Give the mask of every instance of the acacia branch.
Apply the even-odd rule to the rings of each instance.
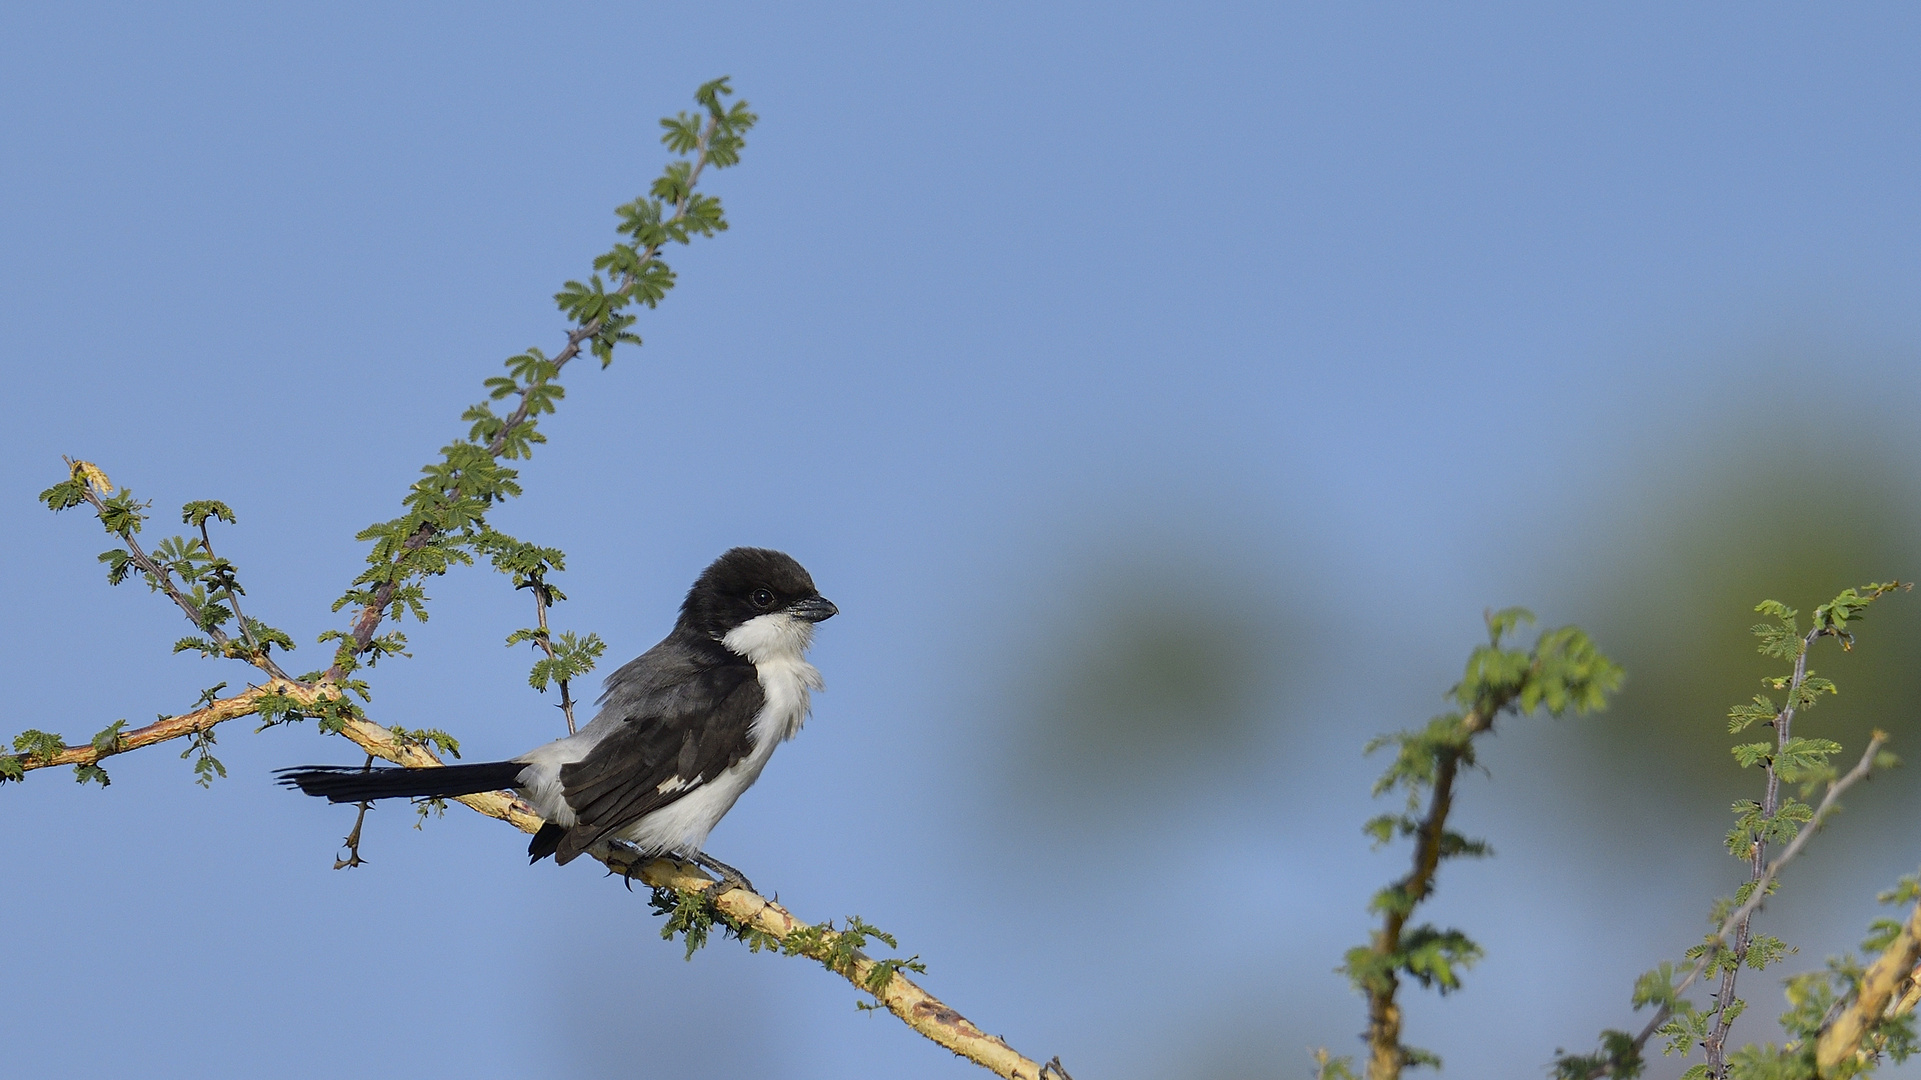
[[[1921,992],[1916,981],[1916,964],[1921,961],[1921,902],[1917,902],[1902,930],[1865,972],[1855,997],[1820,1034],[1816,1055],[1818,1075],[1830,1076],[1847,1059],[1864,1055],[1863,1042],[1871,1027],[1885,1015],[1895,1015],[1913,1009]],[[1899,1000],[1894,999],[1898,990],[1903,991]]]
[[[240,591],[230,563],[222,564],[217,561],[216,565],[224,565],[224,569],[215,582],[223,588],[237,626],[248,647],[250,656],[258,655],[269,673],[285,679],[284,673],[271,661],[255,639],[248,621],[242,610],[239,598]],[[215,558],[207,517],[203,517],[199,525],[203,547],[210,559]]]
[[[341,691],[329,684],[304,685],[287,679],[275,679],[228,698],[218,699],[201,708],[121,733],[108,748],[91,745],[67,746],[50,755],[32,754],[16,756],[23,771],[62,765],[91,765],[109,756],[204,732],[225,721],[258,713],[261,698],[275,695],[287,698],[302,706],[313,706],[339,698]]]
[[[162,567],[141,547],[130,529],[119,529],[112,532],[127,548],[130,562],[148,576],[154,587],[175,603],[194,626],[207,634],[225,656],[245,660],[275,679],[291,681],[265,651],[256,647],[240,649],[233,646],[229,637],[216,626],[205,625],[201,609],[179,587],[171,570]],[[92,464],[64,459],[79,483],[79,493],[104,523],[108,512],[97,485],[106,483],[106,478]],[[251,638],[236,600],[234,606],[235,616],[251,647]],[[211,557],[212,549],[209,539],[206,549]],[[233,590],[229,584],[228,591],[231,600]],[[204,521],[201,533],[206,536]]]
[[[1405,902],[1384,912],[1382,928],[1374,934],[1373,949],[1381,957],[1391,957],[1401,949],[1403,931],[1415,905],[1432,894],[1434,877],[1440,861],[1447,816],[1451,809],[1452,788],[1466,742],[1489,727],[1491,721],[1476,709],[1460,720],[1461,746],[1440,751],[1427,813],[1418,827],[1411,871],[1393,887]],[[1368,989],[1368,1025],[1365,1035],[1369,1053],[1367,1070],[1368,1080],[1395,1080],[1407,1063],[1407,1053],[1401,1042],[1402,1013],[1396,1001],[1400,981],[1390,970],[1380,984]]]
[[[1751,919],[1771,880],[1766,854],[1765,831],[1757,831],[1751,835],[1750,864],[1750,894],[1734,931],[1732,962],[1725,967],[1715,1002],[1715,1025],[1702,1043],[1710,1077],[1721,1077],[1726,1074],[1725,1047],[1736,1013],[1731,1011],[1740,968],[1752,943]],[[1819,625],[1803,637],[1794,663],[1785,703],[1773,721],[1778,756],[1789,740],[1798,697],[1806,681],[1808,655],[1813,645],[1825,632]],[[1765,830],[1780,811],[1780,776],[1773,756],[1766,763],[1766,784],[1760,817],[1760,830]]]
[[[353,626],[351,647],[341,650],[345,655],[338,655],[322,677],[328,681],[344,676],[346,660],[356,658],[366,652],[399,586],[400,580],[398,575],[382,584],[376,589],[372,603],[366,606],[356,618]],[[429,543],[438,531],[430,523],[422,522],[402,544],[403,551],[415,551]]]
[[[345,662],[366,653],[400,585],[398,577],[379,585],[372,600],[355,619],[350,644],[326,671],[326,679],[342,678]],[[682,197],[676,201],[674,214],[668,219],[670,223],[684,220],[701,173],[708,163],[711,141],[721,122],[718,116],[710,115],[701,133]],[[488,457],[498,459],[505,451],[513,432],[529,418],[533,405],[530,385],[519,390],[520,402],[485,447]],[[567,344],[549,360],[557,373],[579,355],[583,344],[597,336],[604,327],[604,318],[597,317],[567,332]],[[657,257],[662,246],[656,242],[639,251],[635,266],[624,272],[615,294],[630,296],[637,282],[639,270]],[[403,551],[416,551],[431,541],[438,531],[430,522],[422,522],[403,543]]]
[[[1703,973],[1715,956],[1717,951],[1762,904],[1783,869],[1797,857],[1838,806],[1838,797],[1854,784],[1870,777],[1875,758],[1888,739],[1886,733],[1877,730],[1873,733],[1867,748],[1858,763],[1846,774],[1829,782],[1825,795],[1808,822],[1780,854],[1764,868],[1745,901],[1727,916],[1708,940],[1707,946],[1686,975],[1674,986],[1670,999],[1679,999]],[[1633,1040],[1631,1059],[1638,1061],[1649,1039],[1672,1017],[1672,1004],[1663,1004]],[[1587,1080],[1595,1080],[1614,1075],[1612,1068],[1605,1064],[1587,1074]]]

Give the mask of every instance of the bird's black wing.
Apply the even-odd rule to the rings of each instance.
[[[731,654],[690,663],[658,654],[658,650],[628,666],[637,670],[626,680],[627,668],[610,679],[604,709],[623,714],[620,726],[594,746],[582,760],[561,767],[560,777],[564,796],[578,823],[557,841],[556,861],[563,864],[598,841],[692,792],[746,756],[753,749],[751,726],[766,700],[753,665]]]

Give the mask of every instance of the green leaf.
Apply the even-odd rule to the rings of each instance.
[[[1773,758],[1776,772],[1787,783],[1799,783],[1811,777],[1825,778],[1833,773],[1828,763],[1830,758],[1842,750],[1841,744],[1832,740],[1795,737],[1785,740]]]
[[[184,505],[182,511],[182,522],[198,529],[210,518],[229,524],[237,524],[237,517],[225,503],[214,500],[191,501]]]
[[[1729,734],[1737,734],[1758,722],[1772,722],[1781,712],[1771,699],[1763,695],[1755,695],[1752,705],[1738,705],[1729,710]]]
[[[120,735],[127,725],[125,718],[114,722],[91,738],[91,746],[99,754],[103,756],[118,752]]]
[[[224,779],[228,774],[223,764],[212,755],[209,748],[216,742],[213,730],[209,729],[191,734],[188,747],[179,756],[183,761],[193,755],[196,784],[210,788],[215,775]]]
[[[60,735],[29,728],[12,739],[12,746],[15,753],[25,758],[45,763],[49,762],[66,748],[63,739]]]
[[[42,491],[37,498],[51,510],[57,512],[74,507],[85,501],[85,484],[81,480],[69,479]]]

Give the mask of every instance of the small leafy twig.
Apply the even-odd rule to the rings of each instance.
[[[1876,731],[1857,766],[1838,778],[1828,761],[1843,748],[1836,742],[1793,735],[1792,720],[1837,688],[1807,666],[1811,647],[1823,637],[1833,637],[1850,651],[1854,640],[1848,628],[1878,597],[1911,585],[1888,581],[1848,589],[1814,610],[1811,627],[1803,633],[1795,609],[1769,599],[1754,608],[1774,620],[1752,627],[1762,654],[1788,663],[1791,673],[1762,680],[1768,686],[1787,695],[1780,705],[1764,694],[1729,710],[1728,732],[1735,735],[1760,722],[1775,728],[1773,741],[1734,746],[1734,756],[1742,767],[1762,766],[1767,776],[1762,800],[1736,803],[1737,825],[1727,836],[1728,850],[1749,865],[1749,877],[1732,899],[1717,903],[1713,919],[1717,929],[1686,954],[1694,962],[1678,984],[1668,963],[1638,978],[1632,999],[1633,1008],[1655,1005],[1656,1013],[1635,1037],[1616,1030],[1603,1031],[1600,1053],[1556,1058],[1556,1076],[1566,1080],[1638,1075],[1647,1041],[1659,1032],[1667,1035],[1669,1053],[1683,1051],[1690,1041],[1699,1042],[1707,1061],[1690,1069],[1687,1076],[1720,1079],[1728,1075],[1727,1037],[1746,1004],[1734,994],[1741,965],[1762,969],[1789,951],[1777,937],[1751,934],[1752,917],[1776,886],[1780,872],[1805,846],[1837,806],[1838,795],[1876,768],[1893,764],[1892,756],[1881,753],[1887,735]],[[1721,977],[1711,1008],[1702,1012],[1681,996],[1699,977],[1717,970]],[[1802,797],[1824,779],[1829,786],[1818,808],[1781,794],[1782,783],[1800,784]],[[1786,844],[1780,856],[1768,859],[1771,844]]]
[[[188,734],[189,746],[178,755],[183,760],[194,756],[195,781],[199,786],[210,787],[216,775],[223,779],[228,775],[223,763],[211,753],[211,748],[217,741],[213,730],[210,728]]]
[[[549,683],[558,683],[561,707],[570,735],[578,731],[570,689],[571,681],[592,671],[606,646],[596,633],[582,638],[569,630],[555,637],[549,628],[548,608],[566,598],[545,576],[551,571],[564,570],[564,554],[556,549],[538,547],[491,531],[476,539],[475,548],[490,554],[494,568],[510,576],[516,590],[528,589],[534,597],[537,627],[515,630],[505,641],[510,646],[531,641],[545,656],[533,665],[528,684],[544,694]]]
[[[1767,842],[1778,830],[1776,824],[1784,808],[1780,802],[1781,760],[1792,742],[1791,729],[1797,705],[1805,698],[1812,705],[1807,666],[1808,649],[1824,632],[1818,625],[1796,643],[1786,702],[1771,720],[1776,735],[1772,754],[1767,752],[1766,744],[1752,744],[1741,759],[1743,765],[1758,763],[1764,765],[1766,781],[1763,800],[1746,814],[1730,844],[1747,843],[1751,877],[1729,949],[1726,956],[1715,955],[1722,948],[1718,942],[1705,947],[1704,955],[1721,967],[1721,980],[1711,1014],[1714,1023],[1702,1042],[1709,1077],[1721,1078],[1726,1073],[1726,1040],[1742,1005],[1735,992],[1739,971],[1756,942],[1751,931],[1752,916],[1770,885]],[[1777,604],[1771,609],[1764,603],[1762,610],[1791,620],[1793,612]],[[1801,823],[1797,812],[1782,821],[1791,827]],[[1764,941],[1771,953],[1780,951],[1773,938]],[[1797,810],[1805,806],[1790,799],[1787,809]],[[1763,648],[1781,648],[1772,641]],[[1830,683],[1813,691],[1833,688]],[[1756,704],[1766,709],[1765,699]],[[1737,724],[1746,717],[1737,715]]]
[[[182,520],[200,528],[202,540],[188,541],[175,537],[163,542],[154,554],[146,551],[134,536],[143,529],[149,503],[136,500],[128,488],[116,490],[104,472],[91,462],[65,458],[69,478],[40,493],[39,500],[57,512],[85,503],[93,509],[102,526],[125,546],[101,554],[99,560],[108,565],[109,583],[117,585],[137,570],[153,590],[165,594],[211,642],[183,638],[174,651],[195,647],[210,654],[242,659],[280,680],[289,678],[271,657],[269,647],[274,644],[290,649],[294,643],[283,633],[247,620],[239,611],[237,596],[241,591],[232,564],[214,556],[205,520],[212,515],[232,523],[234,513],[222,503],[207,501],[187,503]],[[245,644],[236,646],[221,627],[228,617],[235,618]],[[225,594],[228,608],[207,594],[203,579]],[[192,595],[182,586],[192,583]]]
[[[262,652],[247,618],[242,611],[238,597],[244,590],[239,587],[232,565],[214,554],[208,523],[208,518],[216,518],[228,524],[236,524],[236,517],[230,508],[221,502],[209,500],[188,503],[183,509],[183,523],[198,526],[204,550],[213,563],[210,575],[223,590],[244,639],[252,652]]]
[[[1367,749],[1398,746],[1397,759],[1375,786],[1376,796],[1400,787],[1407,791],[1407,812],[1376,817],[1365,828],[1379,845],[1398,835],[1415,839],[1410,872],[1377,894],[1370,905],[1383,919],[1367,945],[1348,950],[1342,969],[1368,1002],[1368,1080],[1395,1080],[1407,1066],[1440,1065],[1433,1053],[1405,1045],[1401,1040],[1402,1014],[1396,998],[1403,974],[1444,993],[1459,987],[1459,972],[1479,958],[1482,950],[1460,930],[1407,925],[1417,906],[1431,896],[1440,862],[1448,858],[1488,854],[1486,844],[1446,829],[1459,768],[1474,766],[1473,739],[1490,730],[1502,712],[1527,713],[1541,707],[1556,715],[1600,709],[1621,678],[1621,671],[1580,630],[1570,627],[1544,632],[1530,651],[1504,647],[1506,636],[1533,616],[1518,608],[1487,615],[1489,642],[1471,654],[1463,680],[1449,692],[1462,709],[1436,718],[1424,729],[1375,739]],[[1343,1059],[1319,1061],[1322,1071],[1347,1068]],[[1414,818],[1423,790],[1428,794],[1426,813]]]
[[[1849,772],[1829,782],[1826,793],[1808,821],[1778,856],[1768,863],[1738,906],[1728,913],[1700,947],[1695,962],[1678,982],[1673,981],[1668,964],[1644,977],[1636,989],[1636,1005],[1657,1004],[1657,1012],[1632,1039],[1620,1043],[1623,1032],[1604,1032],[1605,1052],[1590,1058],[1564,1058],[1556,1064],[1556,1076],[1562,1080],[1599,1080],[1603,1077],[1638,1075],[1647,1042],[1669,1022],[1686,992],[1716,959],[1717,953],[1764,902],[1782,872],[1801,852],[1839,806],[1838,799],[1848,788],[1869,777],[1880,758],[1888,735],[1876,730],[1859,762]]]
[[[483,515],[496,501],[520,494],[515,471],[499,462],[527,457],[544,436],[535,430],[537,415],[552,412],[565,391],[554,379],[584,348],[609,365],[616,345],[641,341],[629,328],[637,318],[625,310],[636,303],[654,307],[675,284],[675,274],[657,256],[668,242],[687,244],[694,235],[709,236],[728,228],[719,200],[694,190],[705,168],[735,165],[755,117],[744,102],[722,103],[732,92],[725,77],[701,86],[695,96],[705,116],[683,114],[662,120],[664,145],[684,159],[670,164],[644,197],[618,208],[619,232],[630,238],[594,260],[595,270],[613,272],[612,291],[596,272],[586,283],[571,279],[554,298],[559,309],[575,323],[560,351],[551,357],[533,348],[506,361],[511,376],[487,379],[491,400],[518,396],[516,408],[503,418],[483,402],[462,416],[473,424],[467,439],[444,447],[445,461],[428,466],[406,499],[408,515],[364,529],[359,538],[375,541],[369,567],[334,607],[359,606],[350,630],[327,636],[340,643],[326,677],[340,680],[365,658],[396,652],[404,638],[376,634],[382,622],[395,607],[423,621],[425,594],[415,579],[444,572],[453,563],[471,560],[458,544],[488,532]]]

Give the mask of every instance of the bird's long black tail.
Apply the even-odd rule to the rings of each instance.
[[[348,766],[310,766],[278,770],[280,784],[338,803],[398,797],[451,797],[511,787],[527,765],[521,762],[502,761],[417,769],[385,768],[369,770]]]

